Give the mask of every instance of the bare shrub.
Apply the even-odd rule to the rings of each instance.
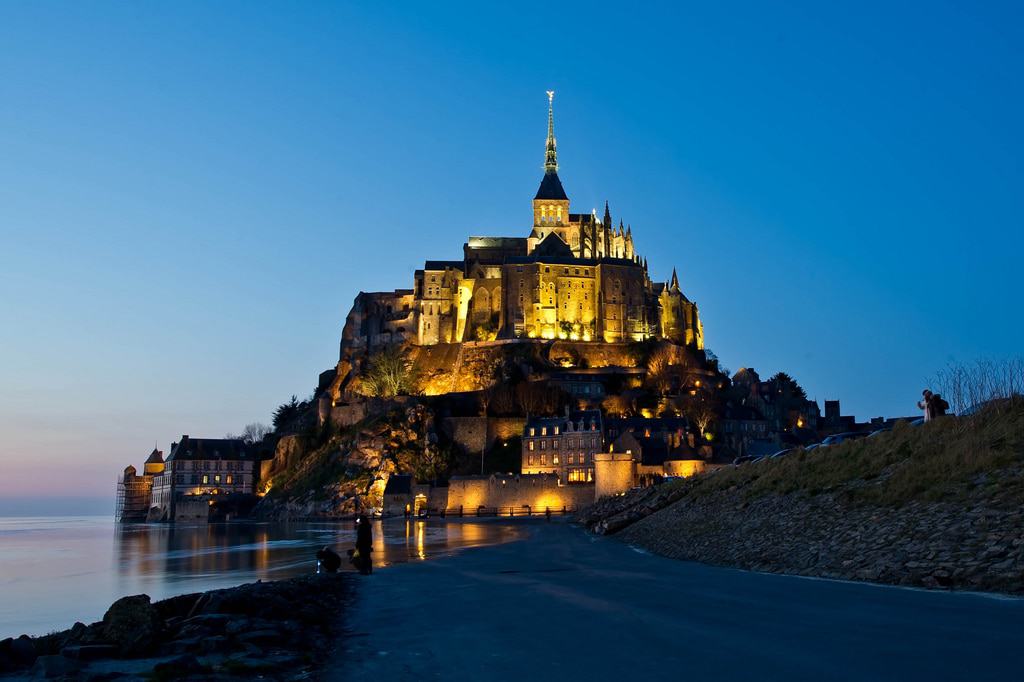
[[[983,359],[968,363],[951,363],[945,368],[936,373],[931,380],[932,390],[940,394],[949,404],[954,413],[961,414],[972,408],[977,408],[989,403],[1006,400],[1024,395],[1024,358],[1017,357],[1004,360]]]

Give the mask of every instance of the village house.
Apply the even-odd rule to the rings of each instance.
[[[594,455],[603,449],[603,433],[601,412],[597,410],[582,410],[567,413],[560,417],[536,417],[528,419],[523,431],[521,470],[523,474],[554,474],[561,483],[585,483],[594,481]]]
[[[162,472],[153,478],[152,495],[148,519],[154,521],[208,520],[209,508],[214,502],[232,495],[251,495],[255,493],[254,455],[249,445],[240,439],[201,439],[183,435],[179,442],[172,444]]]

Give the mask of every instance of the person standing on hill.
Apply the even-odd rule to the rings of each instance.
[[[917,403],[918,408],[924,410],[924,422],[926,423],[931,421],[934,415],[932,411],[933,407],[933,394],[930,390],[926,389],[922,391],[923,399]]]

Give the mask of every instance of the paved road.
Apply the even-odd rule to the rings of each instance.
[[[968,594],[935,592],[753,573],[666,559],[642,553],[612,539],[593,537],[568,524],[539,522],[527,540],[467,551],[454,557],[397,566],[362,580],[349,622],[351,635],[325,679],[348,680],[513,680],[517,682],[556,680],[829,680],[1024,680],[1024,600]]]

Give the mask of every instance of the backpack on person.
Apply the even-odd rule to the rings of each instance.
[[[949,408],[949,405],[940,395],[936,394],[933,396],[932,409],[932,416],[943,416]]]

